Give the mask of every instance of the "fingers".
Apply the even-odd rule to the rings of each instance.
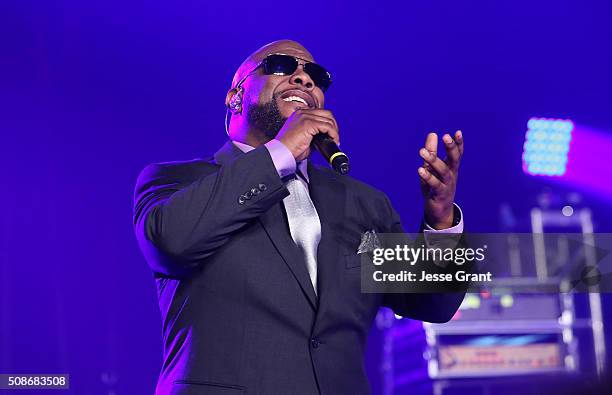
[[[423,167],[419,167],[418,172],[419,176],[423,183],[427,184],[428,186],[434,190],[436,190],[440,189],[443,185],[443,183],[436,177],[433,174]]]
[[[337,131],[338,127],[337,122],[331,111],[322,109],[299,109],[301,110],[296,110],[304,114],[314,115],[317,116],[321,117],[326,118],[333,123]]]
[[[334,122],[335,123],[336,121],[331,111],[322,109],[316,109],[300,108],[295,111],[295,113],[306,115],[306,114],[310,115],[314,115],[327,118]]]
[[[446,183],[450,180],[450,170],[447,164],[438,157],[438,156],[424,148],[419,151],[420,156],[424,159],[425,165],[422,167],[430,173],[434,174],[441,182]]]
[[[429,153],[433,153],[437,156],[438,135],[434,132],[432,132],[427,135],[425,144],[425,148]],[[431,166],[425,161],[423,163],[423,167],[427,170],[431,170]]]
[[[330,138],[332,138],[337,145],[340,145],[339,135],[337,123],[330,111],[319,109],[303,109],[295,111],[300,112],[299,115],[303,122],[308,122],[312,124],[310,129],[313,135],[319,133],[319,132],[328,134]]]
[[[459,149],[461,156],[463,156],[464,150],[464,142],[461,130],[459,130],[455,133],[454,138],[455,142],[457,145]]]
[[[445,145],[448,166],[453,170],[458,169],[463,152],[463,141],[461,131],[456,131],[454,140],[449,134],[445,134],[442,139]]]
[[[437,154],[438,140],[438,135],[434,132],[432,132],[427,135],[425,145],[425,149],[430,152]]]
[[[436,196],[443,201],[446,199],[452,201],[456,185],[459,164],[463,154],[463,137],[461,131],[457,131],[453,137],[449,134],[444,134],[442,139],[446,152],[446,156],[445,160],[440,159],[437,154],[438,136],[434,133],[429,133],[424,147],[420,149],[419,154],[424,160],[423,166],[418,168],[418,173],[420,178],[423,194],[429,198]]]
[[[337,130],[335,126],[331,121],[326,118],[309,115],[304,117],[303,122],[306,122],[308,126],[307,132],[314,136],[319,133],[323,133],[328,135],[336,144],[339,144],[339,136]]]

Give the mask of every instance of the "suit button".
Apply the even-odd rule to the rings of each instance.
[[[246,200],[245,200],[244,196],[240,196],[238,199],[238,203],[242,205],[244,204]]]
[[[267,188],[268,187],[264,184],[262,183],[258,185],[259,190],[261,191],[265,191]]]
[[[250,192],[254,195],[258,195],[260,192],[260,190],[256,188],[252,188]]]
[[[253,195],[251,191],[247,191],[244,195],[245,199],[250,200],[253,196]]]
[[[320,344],[321,344],[319,340],[315,339],[311,339],[311,344],[312,348],[318,348]]]

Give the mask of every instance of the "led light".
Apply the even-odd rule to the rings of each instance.
[[[480,307],[480,298],[476,295],[471,294],[467,294],[465,297],[464,302],[465,308],[472,309],[476,309]]]
[[[507,294],[500,297],[500,305],[505,308],[509,308],[512,307],[513,303],[514,303],[513,296],[509,294]]]
[[[533,175],[537,175],[560,176],[565,174],[571,138],[571,133],[573,129],[573,122],[569,120],[540,118],[530,118],[527,123],[528,129],[525,135],[525,139],[523,155],[523,168],[526,173]]]

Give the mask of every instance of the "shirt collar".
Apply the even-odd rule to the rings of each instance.
[[[307,171],[307,159],[306,159],[297,163],[297,168],[301,173],[304,177],[306,182],[309,183],[309,177]],[[247,144],[240,142],[232,140],[232,143],[238,148],[245,153],[255,149],[255,148]]]

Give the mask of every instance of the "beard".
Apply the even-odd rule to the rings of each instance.
[[[275,138],[283,126],[287,119],[281,115],[277,102],[277,96],[275,95],[268,103],[253,105],[249,106],[246,114],[248,123],[264,133],[265,136],[271,139]]]

